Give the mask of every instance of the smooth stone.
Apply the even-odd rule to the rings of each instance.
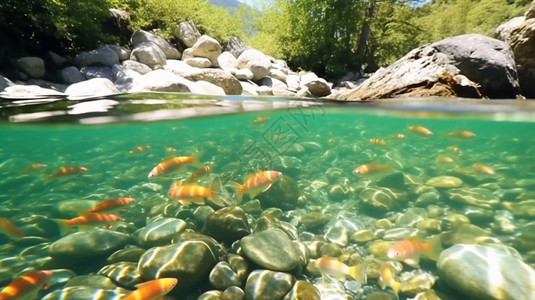
[[[155,70],[135,78],[133,82],[132,87],[129,91],[131,93],[155,91],[160,92],[185,92],[187,93],[192,92],[193,87],[192,86],[193,82],[175,74],[169,71],[163,70]]]
[[[134,80],[138,77],[142,75],[141,74],[133,70],[127,68],[121,65],[114,65],[112,68],[113,78],[115,78],[114,80],[114,84],[115,84],[117,88],[123,92],[125,92],[132,88]]]
[[[502,215],[498,215],[494,216],[492,228],[494,232],[501,234],[513,235],[517,230],[517,227],[512,219]]]
[[[394,243],[395,242],[378,240],[376,241],[372,241],[368,246],[368,253],[374,256],[375,258],[380,259],[388,259],[387,255],[386,255],[388,250],[389,250]]]
[[[474,244],[478,243],[485,237],[491,237],[492,233],[489,231],[472,224],[463,224],[458,227],[453,231],[447,232],[442,235],[442,241],[443,245],[447,247],[452,245],[459,244]]]
[[[82,52],[76,55],[74,60],[77,66],[81,67],[86,66],[96,65],[105,66],[112,66],[120,63],[119,56],[116,51],[112,48],[108,46],[105,46],[89,51]]]
[[[60,259],[63,258],[84,258],[104,255],[108,255],[119,249],[131,241],[131,237],[126,234],[110,230],[98,228],[94,228],[89,230],[73,233],[61,238],[50,245],[50,256]]]
[[[290,271],[294,269],[299,265],[300,259],[300,252],[292,241],[281,230],[275,229],[269,229],[264,231],[254,233],[241,239],[240,244],[246,257],[262,267],[275,271]]]
[[[100,78],[104,78],[108,79],[113,82],[113,76],[112,67],[104,66],[85,66],[81,68],[80,67],[80,71],[85,78],[87,79]]]
[[[151,72],[152,70],[149,66],[140,62],[135,61],[131,60],[124,60],[121,65],[140,74],[145,74]]]
[[[417,294],[431,289],[436,281],[437,277],[425,272],[419,272],[415,274],[411,274],[408,276],[401,276],[402,278],[400,279],[401,283],[400,291],[404,294],[411,295],[409,296],[414,296]]]
[[[187,224],[184,220],[179,219],[175,218],[162,218],[148,224],[134,233],[135,239],[140,246],[147,248],[155,246],[162,246],[170,243],[172,239],[177,233],[182,231],[186,228]]]
[[[332,217],[329,216],[320,212],[309,212],[304,214],[299,217],[299,222],[306,227],[307,230],[310,230],[320,228],[324,226],[329,222],[331,221]]]
[[[322,243],[319,249],[320,255],[320,256],[333,257],[338,257],[342,255],[343,249],[339,245],[332,243]]]
[[[220,300],[222,295],[222,292],[217,290],[211,290],[205,292],[198,297],[197,300]]]
[[[137,284],[144,282],[140,275],[137,269],[137,262],[118,262],[118,263],[107,265],[100,269],[97,274],[105,276],[109,278],[123,286],[133,287]]]
[[[395,222],[396,226],[401,227],[413,227],[416,223],[421,221],[425,219],[424,218],[418,214],[412,213],[406,212],[408,213],[404,213],[398,214],[398,215],[395,220]]]
[[[349,234],[347,230],[343,227],[336,226],[328,229],[324,236],[326,240],[330,242],[338,245],[343,247],[347,246],[347,245],[349,241]]]
[[[387,219],[379,219],[375,222],[374,226],[378,229],[388,229],[392,227],[393,225],[391,221]]]
[[[111,264],[119,262],[137,262],[140,260],[139,259],[146,250],[146,249],[141,248],[136,246],[128,246],[123,249],[118,250],[109,256],[107,260],[105,261],[109,264]]]
[[[245,293],[240,287],[236,286],[231,286],[226,289],[223,292],[221,296],[221,300],[240,300],[244,299],[245,295]]]
[[[226,95],[240,95],[242,92],[242,87],[238,79],[228,72],[220,69],[196,69],[184,74],[184,78],[193,81],[206,81],[220,87],[224,90]]]
[[[298,280],[294,285],[290,291],[284,298],[284,300],[322,300],[321,295],[318,289],[312,284],[306,281]]]
[[[46,72],[45,68],[45,64],[43,59],[39,57],[22,57],[17,60],[18,67],[26,74],[31,77],[36,78],[40,78],[44,76]]]
[[[514,216],[520,217],[533,218],[535,217],[535,200],[522,200],[524,201],[516,202],[506,202],[502,204],[504,208],[511,212]]]
[[[384,232],[383,239],[387,241],[394,241],[401,240],[418,235],[419,231],[417,228],[393,228],[389,229]]]
[[[229,254],[227,258],[227,262],[228,262],[232,270],[236,273],[238,277],[241,282],[245,282],[246,279],[249,273],[249,264],[244,257],[234,254]]]
[[[175,289],[179,291],[191,290],[198,284],[206,280],[210,272],[221,258],[222,254],[219,249],[223,248],[210,238],[206,239],[201,237],[188,239],[187,235],[183,234],[184,241],[179,241],[174,244],[166,246],[152,248],[143,254],[138,263],[138,270],[142,277],[147,280],[165,277],[174,277],[180,279]]]
[[[195,43],[191,48],[191,54],[195,57],[199,57],[206,58],[210,60],[212,66],[217,66],[217,60],[218,56],[222,53],[222,47],[218,41],[211,37],[206,35],[201,35]]]
[[[246,81],[247,80],[252,80],[254,76],[253,72],[251,70],[247,69],[238,69],[234,75],[238,80]]]
[[[164,39],[159,36],[143,30],[136,30],[132,35],[130,40],[134,50],[145,43],[148,42],[155,44],[163,53],[167,59],[181,59],[181,53]]]
[[[374,211],[379,212],[385,212],[392,211],[396,207],[400,206],[402,201],[404,203],[404,195],[402,192],[398,192],[393,189],[382,187],[366,187],[360,192],[359,197],[362,201],[363,206]]]
[[[460,214],[453,213],[447,215],[442,218],[443,229],[444,231],[453,230],[457,229],[460,226],[464,224],[470,224],[470,221],[468,217],[464,215]]]
[[[83,75],[77,67],[73,66],[69,66],[60,70],[60,76],[63,82],[69,84],[71,84],[79,82],[86,80],[85,76]]]
[[[429,234],[436,234],[441,232],[442,230],[443,225],[442,224],[442,220],[438,219],[430,218],[431,219],[426,219],[419,222],[415,224],[416,228],[421,231],[424,231]]]
[[[43,300],[69,300],[92,299],[102,299],[117,300],[124,299],[131,291],[122,288],[118,288],[103,289],[87,286],[75,286],[73,287],[67,287],[60,289],[55,290],[40,299]]]
[[[224,290],[232,286],[241,286],[241,280],[228,263],[223,261],[216,264],[216,265],[212,270],[209,275],[209,281],[211,285],[215,288],[219,290]]]
[[[428,206],[426,205],[434,204],[441,200],[441,196],[439,192],[434,189],[423,193],[419,195],[415,202],[415,205],[421,207]]]
[[[242,205],[242,209],[243,209],[245,213],[252,214],[261,214],[262,212],[262,207],[260,202],[258,199],[254,199],[252,200],[247,202]]]
[[[426,181],[426,185],[431,186],[437,188],[453,188],[460,187],[463,183],[463,182],[460,178],[452,176],[439,176],[430,179]]]
[[[250,230],[247,218],[243,209],[238,206],[230,206],[218,210],[208,215],[203,228],[201,232],[216,239],[221,242],[227,242],[232,243],[232,242],[250,234]]]
[[[204,224],[208,216],[215,211],[213,208],[207,205],[202,205],[204,206],[199,206],[194,210],[193,215],[195,216],[195,220],[200,224]]]
[[[352,240],[353,241],[357,243],[365,243],[373,240],[376,239],[376,235],[375,234],[372,230],[368,229],[364,229],[356,232],[352,234],[351,238]]]
[[[328,95],[331,94],[331,88],[330,86],[325,79],[321,78],[318,78],[318,79],[307,82],[305,85],[313,96],[318,97],[323,97]]]
[[[479,223],[485,223],[485,224],[493,221],[494,215],[494,211],[477,207],[467,207],[462,211],[463,215],[467,216],[471,222],[476,224]]]
[[[89,80],[83,81],[69,85],[69,87],[65,90],[65,94],[72,98],[75,97],[92,97],[112,95],[120,93],[120,92],[110,80],[105,78],[94,78]]]
[[[176,28],[174,32],[174,36],[180,40],[186,47],[191,48],[197,41],[201,36],[200,32],[197,29],[193,21],[184,21],[180,23],[179,23]]]
[[[248,278],[244,290],[246,300],[282,300],[285,296],[293,287],[295,280],[292,275],[286,273],[269,271],[267,270],[256,270],[251,273]]]
[[[211,61],[207,58],[198,57],[194,57],[192,58],[188,58],[184,60],[184,62],[193,67],[200,68],[209,68],[211,65]]]
[[[461,244],[450,247],[442,252],[437,261],[438,276],[454,289],[468,296],[489,299],[497,299],[501,300],[509,299],[513,300],[531,299],[535,299],[535,271],[521,260],[492,247],[479,245],[463,245]]]
[[[472,205],[478,207],[486,209],[492,209],[498,205],[500,201],[498,196],[492,193],[490,190],[482,188],[466,188],[462,189],[451,189],[446,192],[450,200],[456,202],[464,204]]]
[[[154,70],[156,69],[160,69],[164,67],[166,63],[166,59],[167,59],[165,54],[155,43],[151,42],[143,42],[137,46],[132,52],[130,56],[130,60],[145,64]]]
[[[227,51],[223,51],[217,58],[217,61],[219,66],[221,69],[232,73],[232,74],[236,73],[237,69],[236,70],[237,61],[236,57],[231,53]]]
[[[296,208],[298,203],[299,190],[297,184],[295,180],[289,176],[283,174],[279,179],[275,181],[269,189],[257,195],[256,198],[260,201],[263,208],[277,207],[283,210],[291,210]]]
[[[252,71],[253,75],[252,81],[257,81],[267,76],[268,76],[271,65],[269,58],[263,53],[255,49],[247,49],[240,54],[238,58],[237,65],[237,69],[248,69]]]

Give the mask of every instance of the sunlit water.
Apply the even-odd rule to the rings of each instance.
[[[497,102],[467,104],[454,109],[445,101],[434,99],[412,103],[399,101],[384,105],[360,105],[287,102],[286,98],[273,101],[262,99],[186,99],[189,109],[159,95],[157,100],[138,99],[127,103],[137,97],[125,95],[122,99],[99,100],[101,109],[82,111],[73,114],[72,102],[53,102],[48,106],[4,106],[0,128],[0,216],[9,219],[24,230],[38,215],[47,218],[73,218],[77,212],[60,210],[60,202],[74,200],[103,200],[121,197],[132,197],[137,200],[122,214],[124,222],[135,224],[130,230],[141,227],[153,208],[163,204],[179,205],[166,195],[172,182],[186,178],[195,168],[166,177],[146,178],[152,168],[167,157],[191,155],[200,151],[200,162],[213,166],[213,177],[219,177],[231,194],[229,202],[235,201],[229,182],[242,182],[245,176],[261,170],[277,170],[294,179],[299,187],[301,213],[336,206],[338,211],[332,214],[334,222],[341,211],[365,225],[374,220],[394,215],[416,205],[417,188],[433,177],[444,175],[468,174],[463,187],[482,187],[501,197],[512,189],[522,189],[515,192],[516,198],[500,199],[501,202],[526,200],[535,193],[535,117],[532,105],[524,104],[514,106]],[[366,163],[378,163],[390,166],[388,172],[399,172],[416,182],[404,185],[407,201],[388,212],[374,211],[363,207],[359,194],[367,186],[374,186],[378,177],[352,174],[355,168]],[[27,245],[7,246],[10,240],[7,236],[0,236],[5,245],[0,250],[0,258],[7,258],[24,249]],[[84,166],[89,171],[50,179],[49,175],[66,166]],[[432,204],[453,212],[463,212],[467,205],[442,200]],[[434,133],[426,138],[407,130],[410,125],[422,125]],[[458,130],[467,130],[476,134],[475,138],[455,138],[447,134]],[[507,245],[513,245],[512,238],[515,234],[492,233]],[[491,167],[495,174],[486,174],[472,168],[477,163]],[[11,270],[3,269],[2,286],[11,281]],[[531,219],[523,217],[513,217],[518,229]],[[452,162],[436,162],[439,156],[451,157]],[[192,108],[203,101],[211,101],[214,105]],[[371,144],[369,139],[382,139],[386,145]],[[490,228],[492,221],[478,224],[481,228]],[[151,146],[148,150],[136,152],[137,146]],[[60,237],[53,235],[43,237],[52,242]],[[517,249],[525,258],[530,249]],[[377,283],[372,279],[367,284],[379,290]],[[327,228],[312,231],[320,237]],[[496,205],[491,211],[503,211],[502,205]],[[87,272],[96,272],[101,266],[94,266]],[[334,185],[343,192],[332,193]],[[394,138],[394,134],[403,134],[406,138]],[[367,246],[359,244],[364,254]],[[208,116],[214,112],[226,114]],[[284,221],[295,222],[289,216]],[[44,164],[32,168],[31,164]]]

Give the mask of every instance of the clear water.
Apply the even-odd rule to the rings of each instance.
[[[371,162],[385,164],[423,184],[432,177],[449,174],[454,167],[464,170],[477,179],[464,185],[470,187],[483,186],[496,195],[502,195],[508,190],[520,187],[518,201],[535,193],[534,185],[516,185],[535,179],[535,108],[528,102],[487,102],[447,99],[399,100],[362,104],[302,102],[291,99],[203,98],[157,94],[123,96],[73,107],[77,102],[63,100],[37,105],[24,102],[5,102],[1,104],[0,143],[0,217],[8,218],[23,229],[31,225],[32,216],[38,215],[47,218],[69,218],[76,214],[59,210],[59,202],[74,200],[103,200],[121,197],[134,197],[136,201],[123,216],[126,222],[132,221],[139,228],[142,219],[150,215],[151,208],[169,200],[166,195],[172,180],[186,178],[193,169],[167,177],[148,179],[147,175],[153,167],[167,157],[202,153],[201,162],[211,164],[215,175],[219,175],[224,184],[230,181],[242,182],[244,176],[260,170],[272,169],[280,171],[296,180],[304,204],[299,208],[303,212],[330,206],[348,210],[367,224],[372,220],[392,216],[414,205],[415,193],[413,186],[407,185],[408,203],[390,212],[369,212],[359,204],[359,193],[363,187],[374,184],[375,178],[352,174],[354,168]],[[50,179],[46,177],[63,166],[83,166],[89,168],[87,172]],[[425,138],[406,129],[411,125],[423,125],[434,134]],[[441,201],[435,204],[452,212],[462,212],[466,205]],[[475,139],[452,138],[447,134],[457,130],[467,130],[476,134]],[[471,168],[474,163],[484,164],[496,171],[494,175],[480,174]],[[12,247],[0,247],[0,257],[5,258],[25,248],[20,245]],[[514,246],[513,238],[516,233],[508,235],[495,233],[505,244]],[[454,162],[446,166],[436,162],[438,155],[450,156]],[[532,220],[522,217],[512,217],[518,228]],[[331,189],[338,184],[345,192],[334,197]],[[384,139],[387,146],[370,144],[372,138]],[[129,154],[135,147],[149,145],[149,150]],[[529,249],[516,249],[529,261]],[[406,135],[403,139],[391,138],[397,132]],[[450,151],[449,146],[457,146],[463,153]],[[31,169],[31,164],[47,164],[41,168]],[[368,284],[377,290],[378,286],[372,279]],[[489,222],[477,225],[489,228],[493,225]],[[43,236],[51,241],[59,237]],[[7,245],[10,239],[0,236]],[[267,120],[255,122],[260,116]],[[2,284],[9,282],[6,274]],[[502,211],[499,204],[494,210]]]

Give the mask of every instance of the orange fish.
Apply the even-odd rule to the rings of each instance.
[[[463,138],[467,139],[476,137],[476,134],[472,132],[464,130],[459,130],[457,131],[449,132],[447,135],[451,137],[462,138]]]
[[[89,214],[76,217],[68,220],[62,219],[53,219],[58,225],[61,234],[64,235],[72,227],[77,226],[80,228],[89,228],[108,224],[108,223],[117,221],[122,219],[120,216],[114,214],[92,213],[94,214]]]
[[[24,236],[21,230],[17,227],[8,219],[4,218],[0,218],[0,231],[8,236],[13,239],[19,239],[24,237]]]
[[[348,266],[335,258],[327,257],[321,257],[315,260],[315,267],[319,270],[324,274],[330,275],[341,281],[345,281],[347,275],[360,282],[365,283],[367,282],[366,273],[366,264],[361,264],[353,266]]]
[[[461,155],[462,154],[462,150],[457,146],[453,145],[452,146],[448,146],[447,149],[457,154],[457,155]]]
[[[152,148],[148,145],[143,145],[145,146],[138,146],[134,148],[127,153],[131,154],[134,154],[144,152],[151,149]]]
[[[388,170],[390,169],[390,166],[381,164],[373,163],[368,163],[370,164],[366,164],[356,167],[353,171],[354,174],[360,174],[373,173]]]
[[[125,198],[120,198],[108,200],[102,202],[96,205],[91,209],[87,212],[94,213],[106,212],[115,211],[121,209],[126,205],[131,203],[135,201],[135,199],[134,198],[124,197]]]
[[[49,175],[48,176],[49,179],[52,179],[61,176],[72,174],[79,174],[83,171],[89,171],[89,169],[85,167],[81,166],[82,167],[76,166],[71,166],[67,167],[61,167],[60,169],[53,173]]]
[[[162,174],[167,173],[174,170],[180,170],[184,169],[186,164],[190,164],[195,166],[200,167],[200,164],[198,163],[199,153],[197,153],[191,156],[182,156],[170,158],[165,160],[154,167],[148,175],[148,178]]]
[[[394,291],[397,296],[399,292],[401,287],[401,283],[395,280],[394,275],[394,273],[390,264],[390,263],[385,262],[381,265],[380,272],[379,283],[382,290],[384,290],[387,286],[391,287]]]
[[[409,131],[410,131],[423,136],[428,136],[433,134],[428,128],[418,125],[412,125],[414,126],[409,126],[407,127]]]
[[[383,139],[373,138],[369,140],[370,144],[383,146],[387,146],[386,140],[385,142]]]
[[[424,254],[432,260],[436,260],[442,251],[442,247],[441,240],[439,234],[425,242],[421,242],[420,239],[413,237],[400,241],[393,245],[387,252],[387,256],[391,259],[401,261],[410,266],[417,268],[419,265],[420,256]]]
[[[216,204],[220,206],[224,206],[224,204],[220,197],[221,189],[222,191],[221,182],[216,178],[212,183],[211,187],[207,188],[193,183],[190,183],[182,185],[180,181],[174,181],[169,190],[168,195],[174,198],[178,198],[179,203],[185,206],[194,203],[200,205],[204,205],[205,203],[204,198],[207,198],[211,200]]]
[[[212,169],[210,165],[204,165],[191,174],[186,180],[186,182],[192,181],[193,180],[204,176],[208,176],[211,173]]]
[[[397,133],[392,135],[389,137],[396,139],[403,139],[407,137],[403,134],[401,133]]]
[[[257,124],[266,122],[270,120],[270,117],[259,117],[261,116],[258,117],[254,120],[253,120],[251,124]]]
[[[256,173],[249,176],[245,181],[243,185],[234,182],[232,184],[236,189],[237,196],[238,200],[238,204],[241,203],[244,194],[248,194],[252,198],[260,193],[265,191],[269,189],[273,183],[281,177],[282,173],[278,171],[261,171]]]
[[[472,168],[476,171],[487,174],[491,175],[495,174],[494,170],[490,167],[480,163],[476,163],[472,165]]]
[[[39,163],[35,163],[30,165],[24,170],[28,171],[32,171],[42,169],[47,167],[49,165],[45,164]]]
[[[126,296],[123,300],[154,300],[163,299],[163,296],[167,294],[175,287],[178,282],[178,278],[161,278],[142,283],[137,285],[137,289],[132,292]]]
[[[21,299],[39,299],[38,294],[41,289],[46,288],[47,280],[54,274],[48,270],[43,270],[39,271],[27,273],[18,277],[12,282],[0,291],[0,299],[3,300],[14,299],[12,300]]]

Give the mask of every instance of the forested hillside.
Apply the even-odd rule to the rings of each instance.
[[[116,43],[127,40],[110,34],[104,25],[109,19],[109,8],[117,8],[127,11],[130,15],[129,29],[154,30],[170,39],[177,23],[186,20],[193,20],[201,32],[224,42],[232,36],[238,36],[254,47],[277,58],[284,59],[293,67],[311,70],[322,76],[333,78],[341,76],[349,70],[361,70],[372,71],[381,66],[388,65],[415,47],[451,36],[467,33],[491,34],[498,25],[508,19],[522,14],[530,4],[531,0],[435,0],[422,5],[422,0],[331,0],[327,1],[307,0],[259,0],[263,10],[252,11],[251,7],[243,5],[231,11],[222,7],[211,5],[208,0],[2,0],[0,4],[0,38],[5,46],[0,51],[0,65],[14,55],[41,55],[50,49],[64,55],[77,50],[94,48],[103,43]]]

